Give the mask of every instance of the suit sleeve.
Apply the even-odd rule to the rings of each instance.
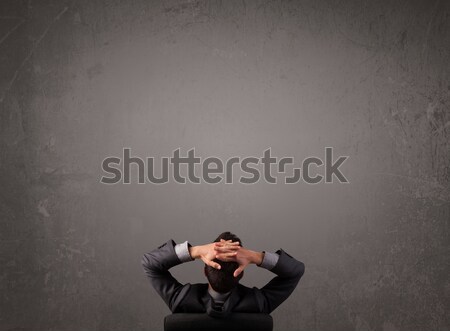
[[[305,265],[291,256],[283,250],[280,250],[275,253],[280,256],[279,257],[274,266],[268,269],[277,275],[268,283],[263,287],[257,291],[257,295],[262,303],[261,312],[270,314],[273,311],[291,295],[305,271]],[[264,267],[264,263],[260,266]]]
[[[183,285],[174,278],[169,271],[169,269],[184,262],[188,262],[188,259],[183,259],[181,256],[177,255],[176,248],[178,252],[180,246],[175,244],[174,240],[170,240],[149,253],[144,254],[142,258],[142,263],[145,273],[153,287],[165,302],[171,310],[175,301],[183,286]]]

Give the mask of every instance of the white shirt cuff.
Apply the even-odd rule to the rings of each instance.
[[[258,266],[269,270],[271,270],[277,264],[279,257],[279,255],[275,253],[268,252],[264,252],[264,255],[262,263]]]
[[[175,248],[175,252],[179,259],[182,263],[192,261],[194,260],[191,256],[189,252],[189,248],[190,244],[186,240],[185,242],[175,245],[174,250]]]

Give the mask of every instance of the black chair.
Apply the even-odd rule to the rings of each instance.
[[[267,314],[251,313],[232,313],[225,318],[215,318],[205,314],[183,313],[167,315],[164,320],[164,331],[231,331],[250,331],[254,330],[261,331],[272,331],[273,327],[273,320],[271,316]]]

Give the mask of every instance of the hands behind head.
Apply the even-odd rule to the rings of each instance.
[[[217,253],[215,257],[220,260],[226,262],[236,262],[240,265],[234,272],[234,277],[238,277],[241,273],[248,265],[252,263],[259,264],[262,262],[262,253],[251,251],[239,246],[239,242],[233,242],[230,240],[226,241],[221,238],[221,242],[216,242],[214,248]]]
[[[241,247],[239,246],[240,242],[233,242],[230,240],[225,241],[222,238],[220,242],[215,242],[214,245],[214,249],[216,253],[215,259],[216,258],[225,262],[236,262],[236,258],[237,254]]]
[[[233,242],[230,240],[225,241],[222,238],[221,241],[209,244],[198,246],[194,246],[188,249],[193,259],[201,259],[205,264],[219,270],[221,265],[213,260],[216,259],[226,262],[237,262],[239,266],[234,272],[234,277],[237,277],[250,263],[261,264],[263,257],[263,253],[252,251],[239,246],[240,242]]]

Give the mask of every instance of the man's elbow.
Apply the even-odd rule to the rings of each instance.
[[[302,262],[298,261],[298,264],[296,270],[296,274],[299,280],[302,277],[305,271],[305,264]]]
[[[141,263],[145,271],[151,271],[153,268],[154,263],[152,258],[150,254],[146,253],[142,256],[141,261]]]

